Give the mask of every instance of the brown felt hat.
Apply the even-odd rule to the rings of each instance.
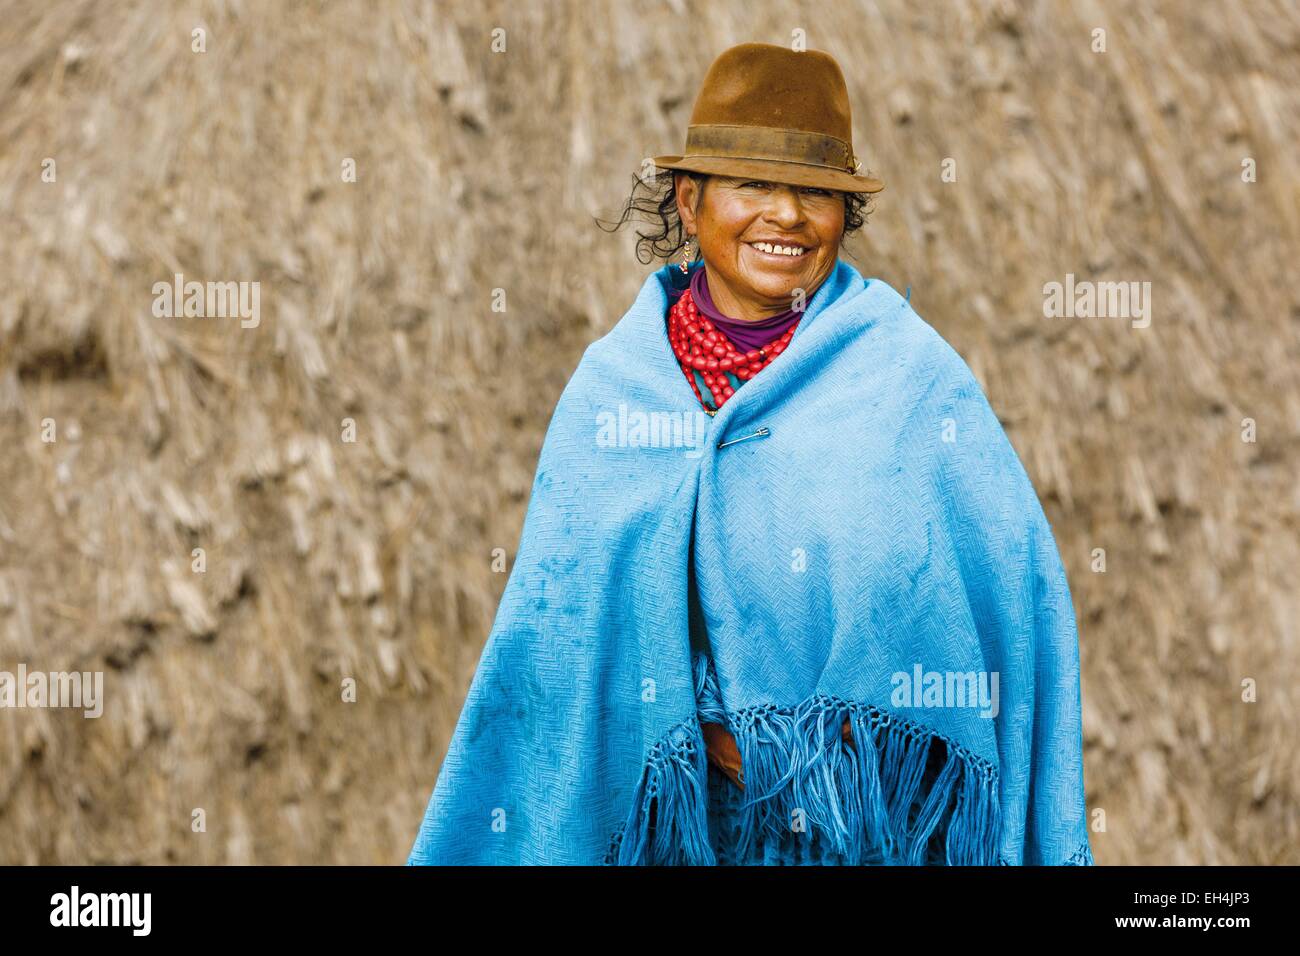
[[[861,164],[852,147],[851,114],[846,82],[835,58],[818,50],[795,51],[779,45],[751,42],[737,45],[721,53],[710,66],[696,101],[687,131],[684,155],[655,157],[652,161],[659,168],[756,179],[849,192],[874,193],[885,188],[881,180],[857,174]]]

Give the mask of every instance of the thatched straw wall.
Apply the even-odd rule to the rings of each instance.
[[[105,670],[105,712],[95,721],[65,710],[0,710],[0,862],[402,862],[409,847],[506,578],[491,568],[494,547],[514,553],[544,426],[585,345],[621,317],[648,270],[634,259],[632,230],[608,235],[591,220],[615,217],[645,156],[677,151],[703,69],[726,46],[749,39],[788,43],[794,29],[838,57],[849,78],[859,149],[888,187],[847,259],[898,287],[974,367],[1036,484],[1068,567],[1081,633],[1089,807],[1105,810],[1106,829],[1092,837],[1098,863],[1299,863],[1300,569],[1300,283],[1300,16],[1294,3],[1252,0],[1223,15],[1214,3],[956,3],[589,3],[5,1],[0,18],[0,669]],[[1065,278],[1151,282],[1152,324],[1043,318],[1043,285]],[[178,273],[197,281],[259,281],[261,320],[155,318],[153,285]],[[1258,681],[1258,702],[1242,702],[1242,679]],[[1092,51],[1095,27],[1107,29],[1107,52]],[[1106,573],[1091,570],[1094,548],[1106,549]]]

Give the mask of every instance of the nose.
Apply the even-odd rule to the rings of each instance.
[[[802,206],[796,187],[780,186],[769,193],[769,201],[765,211],[765,217],[774,224],[788,230],[802,223],[805,217],[802,210]]]

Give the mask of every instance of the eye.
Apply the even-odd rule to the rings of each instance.
[[[822,196],[829,196],[831,195],[830,191],[824,189],[813,187],[808,187],[803,191]]]
[[[753,186],[759,188],[765,188],[770,184],[763,181],[748,181],[741,184],[742,188]]]

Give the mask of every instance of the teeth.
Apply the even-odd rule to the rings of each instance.
[[[804,247],[775,245],[764,242],[755,242],[750,244],[760,250],[766,252],[776,254],[795,256],[803,254],[806,250]]]

